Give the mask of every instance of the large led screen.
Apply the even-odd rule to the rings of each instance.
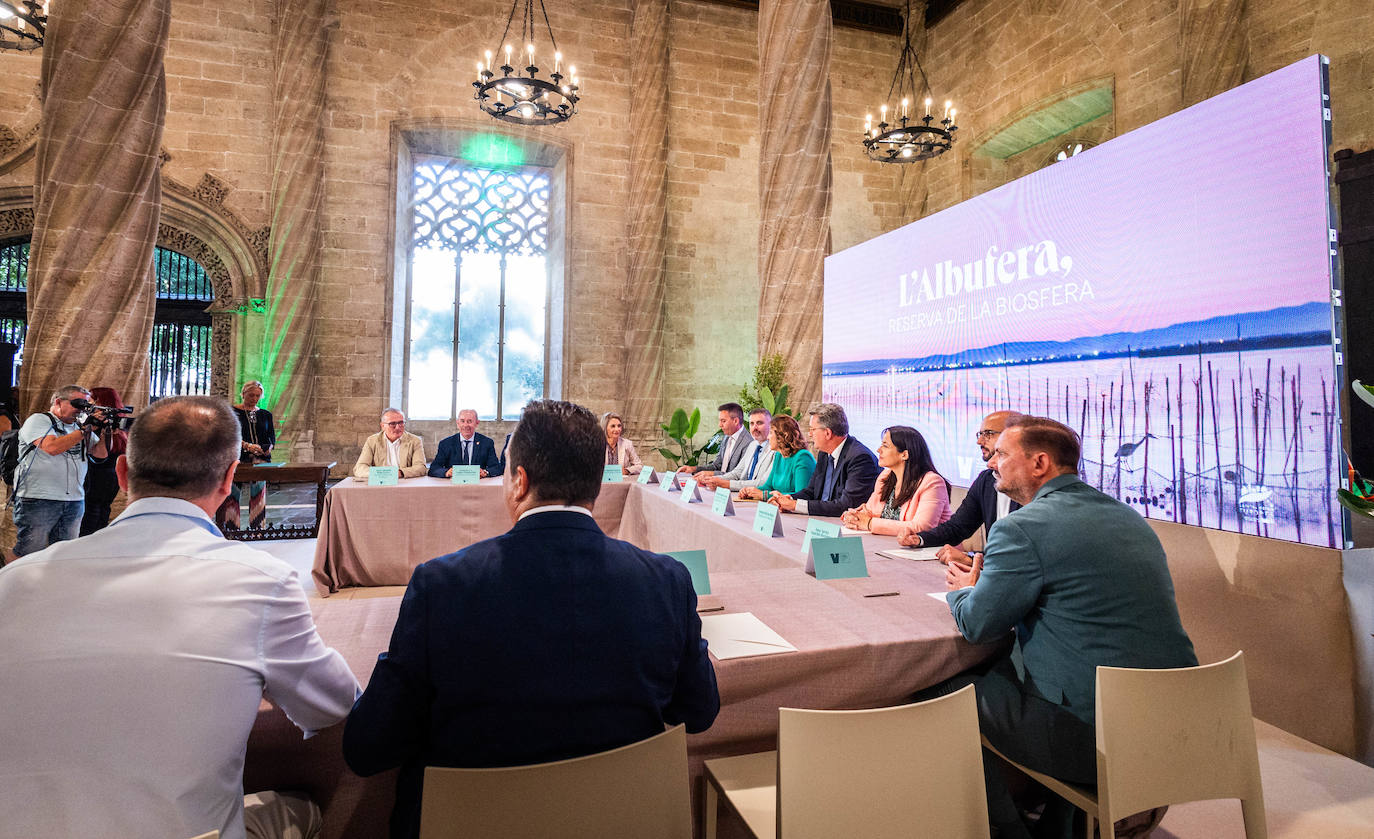
[[[931,445],[937,467],[952,482],[966,487],[984,467],[973,439],[983,415],[999,408],[1052,417],[1077,429],[1083,441],[1082,476],[1092,485],[1124,501],[1145,516],[1320,545],[1340,546],[1338,376],[1334,357],[1327,122],[1323,59],[1316,55],[932,216],[827,258],[825,270],[823,396],[846,407],[855,436],[875,447],[885,426],[908,423],[921,431]]]

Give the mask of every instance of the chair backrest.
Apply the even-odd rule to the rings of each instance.
[[[1262,802],[1258,756],[1243,654],[1238,652],[1227,660],[1210,665],[1166,670],[1144,670],[1099,666],[1096,693],[1099,803],[1113,814],[1125,815],[1172,803],[1230,798]]]
[[[637,743],[584,757],[536,765],[490,769],[425,768],[420,839],[442,839],[446,837],[524,839],[636,836],[691,839],[691,817],[685,730],[681,725]]]
[[[778,791],[778,835],[791,838],[861,836],[871,839],[918,836],[947,838],[989,836],[977,712],[973,686],[944,697],[904,706],[862,711],[814,711],[780,708]]]

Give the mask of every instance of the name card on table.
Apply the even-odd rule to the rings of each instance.
[[[758,534],[779,538],[783,536],[783,527],[779,515],[779,507],[766,503],[759,503],[752,530]]]
[[[708,569],[705,550],[667,551],[667,555],[672,557],[687,567],[690,573],[695,593],[699,596],[711,594]]]
[[[720,516],[735,516],[736,514],[731,497],[730,489],[722,487],[715,490],[712,510],[713,514]]]
[[[814,537],[810,542],[805,571],[809,574],[814,574],[818,580],[860,578],[868,577],[862,539],[858,537]]]
[[[680,500],[684,503],[701,503],[702,500],[698,491],[698,485],[696,479],[692,477],[687,477],[682,480],[682,496]]]
[[[679,478],[677,472],[665,471],[660,485],[660,490],[666,493],[679,490],[678,483]]]
[[[451,483],[458,485],[466,485],[477,484],[480,479],[480,467],[476,465],[454,465],[451,469]]]
[[[623,482],[623,472],[622,467],[618,464],[604,466],[602,482]]]
[[[808,519],[802,544],[802,553],[807,554],[812,538],[832,538],[841,536],[841,525],[820,521],[816,519]]]
[[[658,483],[658,478],[653,468],[645,466],[638,475],[637,483],[645,485]]]
[[[398,484],[399,476],[399,469],[395,466],[373,466],[369,468],[367,482],[369,486],[394,486]]]

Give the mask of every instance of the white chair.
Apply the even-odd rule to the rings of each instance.
[[[545,839],[552,836],[580,839],[596,837],[659,837],[663,839],[691,839],[691,812],[685,732],[681,725],[637,743],[584,757],[529,766],[477,769],[426,767],[424,779],[420,839],[499,839]]]
[[[707,761],[703,819],[705,836],[714,839],[719,795],[725,797],[757,838],[783,836],[787,839],[832,839],[843,835],[876,839],[917,835],[954,839],[989,836],[976,705],[972,686],[953,694],[925,702],[889,708],[857,711],[815,711],[780,708],[778,751]]]
[[[1098,787],[1096,793],[1006,761],[1087,813],[1088,836],[1098,821],[1102,839],[1113,839],[1115,821],[1133,814],[1169,804],[1229,798],[1240,799],[1247,839],[1267,839],[1267,833],[1256,740],[1242,651],[1224,661],[1197,667],[1157,670],[1098,667],[1096,677],[1096,735]],[[1000,755],[985,739],[984,746]]]

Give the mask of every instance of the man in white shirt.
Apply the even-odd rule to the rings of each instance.
[[[181,839],[217,829],[225,839],[243,839],[246,835],[242,775],[246,740],[265,694],[309,735],[344,719],[359,688],[344,658],[321,642],[296,571],[270,555],[222,537],[211,517],[231,489],[240,449],[239,425],[224,399],[199,396],[161,399],[135,421],[115,473],[132,500],[125,512],[103,531],[23,557],[0,570],[0,795],[0,839],[22,839],[100,836]]]
[[[743,407],[737,403],[729,402],[719,406],[718,411],[719,428],[723,436],[715,457],[704,466],[682,466],[677,471],[681,473],[695,473],[703,471],[713,473],[734,470],[751,438],[745,426]]]
[[[735,491],[760,485],[767,479],[772,463],[774,453],[769,444],[769,435],[771,427],[771,413],[765,409],[759,408],[750,413],[748,431],[752,439],[745,449],[735,468],[720,474],[714,474],[709,471],[698,473],[698,482],[703,485],[718,488],[728,488]]]
[[[103,461],[108,452],[109,432],[100,437],[76,423],[81,411],[72,401],[90,400],[90,392],[78,385],[68,385],[54,392],[49,410],[30,415],[18,432],[19,461],[16,467],[14,517],[17,533],[15,553],[20,556],[38,551],[55,542],[77,537],[84,510],[84,484],[88,459]]]

